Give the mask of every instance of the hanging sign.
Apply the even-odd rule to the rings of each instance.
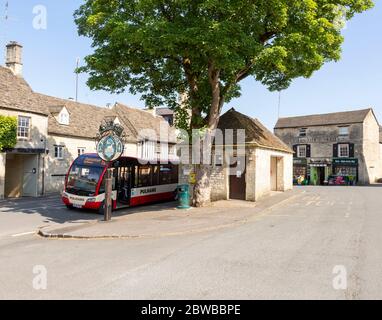
[[[103,160],[107,162],[111,162],[116,160],[120,158],[124,151],[124,146],[123,127],[117,124],[115,124],[113,120],[109,120],[105,119],[101,125],[97,137],[97,144],[96,148],[98,156]]]
[[[97,146],[97,153],[100,158],[105,161],[108,162],[114,161],[121,157],[123,153],[124,149],[123,144],[121,140],[118,136],[114,135],[104,136],[98,143]]]

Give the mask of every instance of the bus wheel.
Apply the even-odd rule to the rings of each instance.
[[[66,205],[66,208],[70,210],[73,210],[75,208],[71,205]]]

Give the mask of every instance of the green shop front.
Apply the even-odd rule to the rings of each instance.
[[[332,164],[333,170],[333,176],[338,177],[342,177],[344,180],[345,184],[350,184],[350,185],[354,184],[358,181],[359,173],[359,166],[358,159],[356,158],[333,158]]]
[[[310,175],[310,184],[315,185],[323,185],[328,184],[328,181],[329,177],[332,173],[332,162],[328,159],[312,159],[309,161]]]

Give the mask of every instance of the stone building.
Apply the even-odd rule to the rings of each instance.
[[[221,116],[218,127],[221,131],[224,137],[222,146],[216,140],[212,154],[212,161],[211,168],[212,172],[210,181],[212,188],[211,197],[211,201],[234,199],[253,201],[257,200],[273,191],[284,191],[292,189],[292,167],[293,151],[257,120],[249,117],[236,111],[233,108]],[[194,169],[192,165],[184,166],[183,164],[180,175],[181,183],[189,183],[192,173]],[[244,145],[238,145],[237,135],[239,130],[244,130]],[[227,135],[231,132],[233,133],[233,144],[226,139]]]
[[[274,130],[275,134],[290,147],[294,150],[294,183],[300,183],[304,180],[308,183],[316,185],[323,184],[368,184],[376,182],[382,175],[381,152],[378,121],[372,109],[366,109],[353,111],[295,117],[279,118]]]
[[[175,132],[162,117],[156,116],[146,111],[128,107],[119,103],[110,108],[103,108],[48,96],[34,92],[22,76],[21,46],[13,42],[7,46],[7,54],[6,67],[0,66],[0,114],[16,117],[18,122],[17,135],[17,144],[13,149],[0,151],[0,198],[8,197],[37,196],[62,190],[65,177],[71,163],[78,155],[85,153],[94,153],[96,148],[95,139],[100,123],[106,118],[111,119],[124,127],[126,136],[125,155],[147,160],[166,159],[171,160],[176,158],[176,139]]]

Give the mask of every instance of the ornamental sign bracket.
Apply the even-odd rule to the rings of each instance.
[[[96,148],[98,156],[107,163],[107,169],[105,177],[104,175],[105,183],[105,199],[103,203],[104,215],[104,221],[111,221],[111,216],[113,204],[112,195],[113,195],[112,184],[112,170],[109,165],[110,163],[119,159],[122,155],[124,151],[124,143],[125,141],[124,128],[118,124],[114,122],[115,118],[105,118],[101,124],[96,139],[97,143]]]

